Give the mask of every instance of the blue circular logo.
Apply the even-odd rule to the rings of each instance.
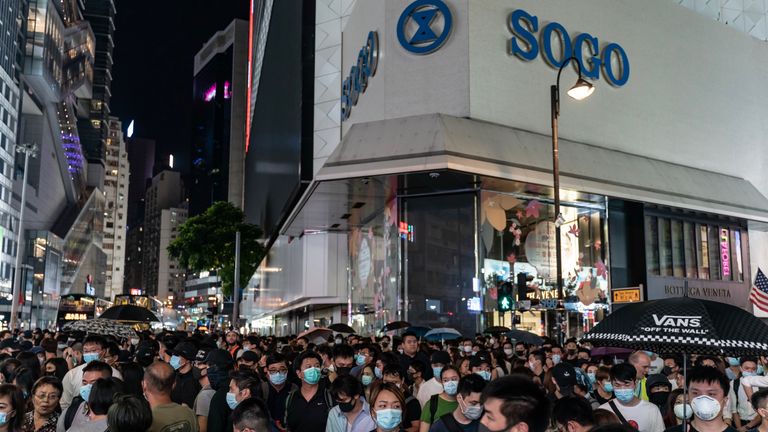
[[[442,0],[416,0],[407,7],[400,16],[397,27],[397,38],[403,48],[415,54],[428,54],[438,49],[447,39],[450,34],[452,26],[452,15],[447,5]],[[440,35],[436,34],[432,26],[438,15],[442,15],[444,24]],[[412,19],[417,27],[415,32],[410,36],[406,30]]]

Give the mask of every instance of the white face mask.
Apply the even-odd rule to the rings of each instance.
[[[472,352],[472,346],[463,346],[462,348],[465,353],[469,353]]]
[[[514,351],[511,349],[504,349],[504,354],[508,356],[511,356],[512,355]]]
[[[695,398],[691,401],[691,406],[695,416],[704,421],[709,421],[715,419],[719,414],[722,408],[720,402],[709,396],[703,395]]]

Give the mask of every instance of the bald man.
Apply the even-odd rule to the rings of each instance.
[[[146,368],[142,384],[144,394],[152,409],[153,421],[148,432],[159,432],[171,430],[180,431],[198,432],[198,424],[194,412],[188,407],[172,402],[171,394],[175,381],[176,374],[171,366],[163,362],[156,361]]]
[[[649,372],[651,361],[650,355],[644,351],[636,351],[630,355],[629,360],[628,358],[629,363],[635,367],[637,373],[636,378],[637,385],[636,386],[636,395],[643,400],[648,401],[649,399],[646,384],[647,376]]]

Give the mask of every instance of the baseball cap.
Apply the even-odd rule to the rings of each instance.
[[[210,350],[210,348],[203,346],[197,351],[197,353],[195,359],[196,361],[200,362],[204,362]]]
[[[34,335],[33,334],[31,330],[25,330],[23,333],[23,337],[26,338],[30,338]]]
[[[575,369],[571,365],[564,363],[558,363],[552,370],[552,375],[556,382],[558,386],[561,390],[571,388],[576,385],[577,381],[576,373]],[[566,392],[561,391],[562,394]]]
[[[482,364],[486,364],[490,365],[491,363],[490,359],[485,355],[480,355],[480,353],[479,353],[470,358],[469,366],[470,368],[474,367],[478,367],[482,365]]]
[[[658,385],[663,385],[667,386],[671,388],[671,383],[665,375],[659,374],[652,374],[647,377],[646,386],[649,390]]]
[[[442,351],[436,351],[431,355],[430,362],[432,364],[442,364],[447,365],[452,363],[450,355],[446,352]]]
[[[232,365],[234,361],[228,351],[221,349],[214,349],[209,352],[204,361],[204,362],[210,366],[216,365],[226,367]]]
[[[198,351],[196,347],[192,343],[188,342],[182,342],[177,344],[171,354],[177,356],[182,357],[188,360],[195,360]]]
[[[34,354],[40,354],[45,352],[44,348],[40,346],[35,346],[28,350],[28,351]]]

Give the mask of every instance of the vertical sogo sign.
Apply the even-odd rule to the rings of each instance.
[[[629,59],[625,50],[618,43],[608,43],[600,51],[598,38],[588,33],[580,33],[572,40],[566,28],[558,22],[549,22],[542,27],[539,42],[535,35],[539,30],[539,21],[538,17],[518,8],[508,16],[509,29],[513,36],[509,41],[509,53],[525,61],[532,61],[541,53],[547,64],[554,68],[560,68],[567,59],[574,56],[580,64],[583,76],[595,80],[600,79],[601,70],[607,82],[616,87],[622,87],[628,82],[630,71]],[[425,55],[435,52],[447,41],[453,26],[453,19],[449,7],[441,0],[416,0],[405,9],[398,20],[396,35],[399,43],[408,52],[418,55]],[[361,94],[365,92],[370,78],[374,76],[378,65],[379,53],[378,32],[370,31],[365,44],[359,51],[357,61],[351,68],[349,74],[342,84],[341,105],[341,121],[347,120],[351,116],[352,107],[356,105]],[[417,25],[417,29],[409,35],[406,29],[412,21]],[[441,30],[432,27],[441,15],[443,24]],[[553,38],[559,43],[560,58],[556,57]],[[584,58],[585,48],[590,53],[588,58]],[[614,57],[618,62],[613,63]]]

